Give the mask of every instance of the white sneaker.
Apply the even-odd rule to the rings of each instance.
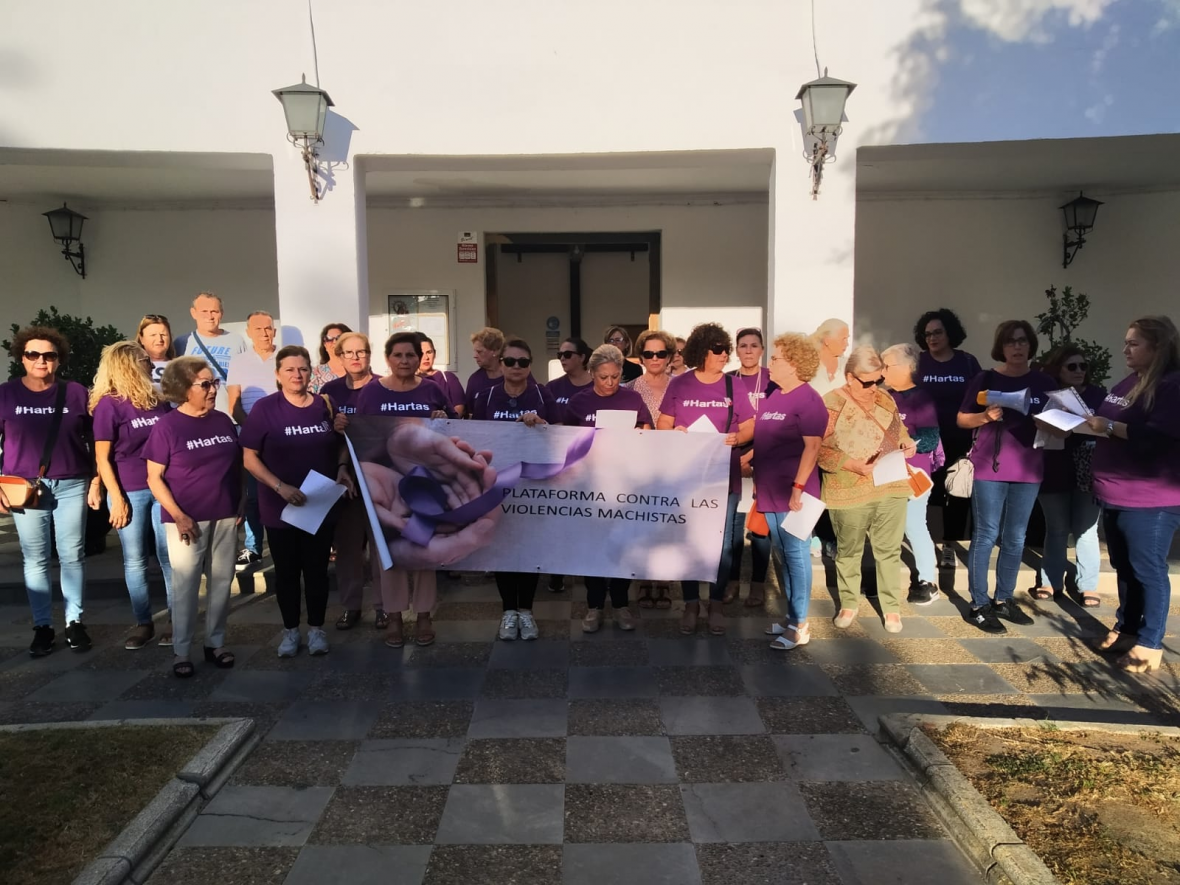
[[[329,644],[325,632],[322,628],[310,627],[308,634],[307,643],[309,654],[314,656],[327,654],[329,650]]]
[[[518,613],[519,620],[520,638],[523,640],[536,640],[539,635],[537,624],[531,611],[522,611]]]
[[[283,630],[283,637],[278,648],[278,657],[293,657],[297,654],[301,640],[301,635],[298,628],[292,628]]]
[[[513,610],[507,610],[503,614],[498,634],[500,640],[511,641],[516,639],[518,635],[519,619],[517,611]]]

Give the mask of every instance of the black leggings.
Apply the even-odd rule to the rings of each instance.
[[[935,505],[942,504],[943,542],[969,540],[968,521],[971,510],[971,498],[960,498],[946,494],[945,487],[948,468],[958,460],[966,456],[971,447],[971,438],[954,437],[949,439],[944,438],[943,443],[946,460],[945,465],[933,474],[934,487],[930,502]]]
[[[617,610],[627,607],[629,601],[628,597],[631,580],[624,578],[608,578],[592,576],[586,576],[584,580],[587,588],[587,604],[589,609],[603,609],[609,591],[612,608]]]
[[[533,606],[539,575],[534,573],[495,572],[495,579],[502,601],[504,611],[517,610],[530,611]]]
[[[307,622],[310,627],[323,627],[329,592],[328,570],[334,527],[327,519],[315,536],[294,527],[267,527],[266,531],[275,572],[275,591],[285,628],[290,629],[299,627],[301,616],[301,576],[307,603]]]

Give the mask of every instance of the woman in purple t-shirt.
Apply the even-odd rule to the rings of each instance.
[[[463,386],[457,375],[451,372],[434,368],[436,352],[433,340],[422,332],[417,332],[423,353],[418,372],[419,376],[433,381],[443,388],[449,405],[457,417],[463,418],[465,411],[465,394]]]
[[[104,348],[89,400],[94,426],[95,451],[98,473],[106,489],[111,524],[118,532],[123,553],[125,579],[137,625],[125,639],[125,649],[143,648],[155,636],[147,575],[149,536],[162,572],[167,599],[171,610],[172,578],[161,508],[148,487],[143,448],[152,429],[170,410],[151,381],[152,360],[145,350],[134,342],[122,341]],[[161,639],[162,646],[171,644],[171,629]]]
[[[205,660],[223,669],[234,666],[234,655],[225,648],[225,630],[237,543],[237,525],[242,516],[244,502],[241,454],[236,428],[229,416],[215,407],[220,383],[203,357],[181,356],[169,363],[160,381],[164,396],[178,406],[155,423],[143,448],[148,484],[156,500],[160,502],[173,578],[173,626],[174,676],[188,678],[196,673],[189,656],[199,606],[201,578],[206,576]]]
[[[1096,607],[1101,603],[1097,591],[1100,562],[1100,550],[1097,527],[1101,509],[1095,500],[1091,487],[1091,461],[1096,442],[1093,437],[1083,434],[1069,434],[1061,448],[1044,447],[1044,473],[1038,498],[1045,521],[1044,551],[1038,586],[1029,589],[1035,599],[1064,596],[1068,539],[1071,534],[1075,537],[1076,585],[1084,607]],[[1065,344],[1055,350],[1041,367],[1043,371],[1058,382],[1055,387],[1074,390],[1092,413],[1098,409],[1106,395],[1105,388],[1090,383],[1089,366],[1085,352],[1075,344]]]
[[[986,633],[1007,633],[1000,618],[1021,626],[1033,622],[1013,598],[1028,525],[1043,476],[1043,451],[1033,447],[1037,428],[1031,416],[1043,409],[1047,393],[1056,387],[1054,380],[1030,367],[1039,341],[1031,325],[1025,320],[1007,320],[998,325],[991,354],[998,367],[981,373],[969,383],[956,420],[960,428],[977,431],[970,458],[975,471],[971,502],[974,525],[968,559],[968,577],[971,600],[965,619]],[[990,555],[999,540],[1001,547],[997,562],[995,598],[991,599],[988,579]],[[1017,409],[988,403],[988,393],[1011,394]]]
[[[925,312],[914,326],[914,340],[921,352],[914,381],[933,397],[939,421],[940,436],[945,455],[943,467],[932,476],[935,486],[931,494],[931,503],[942,508],[943,544],[939,568],[954,569],[957,564],[955,544],[967,540],[967,521],[970,509],[969,500],[945,494],[946,468],[965,456],[971,447],[972,434],[957,425],[957,414],[968,384],[982,370],[978,361],[971,353],[957,349],[968,336],[955,312],[945,308]]]
[[[737,447],[753,439],[754,411],[747,396],[740,394],[733,378],[723,373],[733,348],[729,334],[718,324],[706,323],[697,325],[690,333],[684,351],[685,362],[695,368],[671,381],[662,403],[658,430],[684,430],[704,416],[718,432],[725,434],[726,445],[732,446],[729,490],[717,578],[711,585],[708,618],[709,631],[714,635],[723,635],[726,629],[723,606],[726,585],[729,578],[734,536],[742,530],[737,514],[741,490],[740,459]],[[680,626],[682,634],[689,635],[696,631],[700,608],[698,581],[681,582],[685,607]]]
[[[312,470],[337,481],[350,497],[356,494],[347,464],[342,462],[343,445],[334,428],[334,411],[327,398],[310,393],[311,358],[302,346],[288,345],[279,350],[275,357],[276,375],[281,390],[256,401],[240,434],[244,466],[257,481],[260,516],[265,527],[275,571],[275,590],[284,625],[283,637],[278,648],[278,657],[295,657],[300,646],[301,578],[306,599],[308,629],[307,644],[309,655],[325,655],[330,648],[323,628],[329,591],[328,570],[336,512],[330,513],[314,534],[283,522],[282,514],[286,506],[300,507],[308,500],[300,488]]]
[[[84,543],[87,501],[99,501],[101,489],[88,448],[91,428],[86,389],[76,382],[59,380],[56,373],[69,357],[69,343],[55,328],[27,327],[16,332],[9,354],[21,363],[25,374],[0,385],[0,438],[3,450],[0,463],[2,473],[34,482],[41,474],[39,502],[36,507],[14,508],[0,486],[0,513],[12,513],[21,546],[24,580],[33,617],[34,637],[28,651],[33,658],[51,654],[56,636],[52,626],[51,533],[55,533],[66,622],[65,643],[76,652],[88,651],[92,643],[82,622],[84,587]],[[49,454],[48,468],[43,470],[42,456],[56,417],[57,438]]]
[[[1099,435],[1093,461],[1093,492],[1103,507],[1103,520],[1110,559],[1118,575],[1119,605],[1114,628],[1097,648],[1122,655],[1116,665],[1130,672],[1151,671],[1160,666],[1171,591],[1167,557],[1180,523],[1180,405],[1180,332],[1167,316],[1147,316],[1134,321],[1126,335],[1123,352],[1131,374],[1114,386],[1098,410],[1087,422],[1091,430]]]

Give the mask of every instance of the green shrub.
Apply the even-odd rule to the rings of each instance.
[[[59,369],[58,377],[78,382],[89,388],[93,383],[104,347],[127,337],[112,325],[95,327],[91,316],[83,319],[59,312],[55,306],[50,306],[47,311],[43,308],[27,323],[22,325],[12,324],[10,328],[13,338],[24,326],[42,326],[56,329],[68,340],[70,347],[70,360]],[[22,363],[18,360],[10,360],[9,379],[23,375]],[[11,338],[0,343],[7,352],[11,345]]]
[[[1088,296],[1083,293],[1074,294],[1070,286],[1064,287],[1060,294],[1052,286],[1044,292],[1050,304],[1045,312],[1036,315],[1038,335],[1047,336],[1049,346],[1043,349],[1046,354],[1064,344],[1073,344],[1083,351],[1089,363],[1091,384],[1104,385],[1110,375],[1112,355],[1109,349],[1091,340],[1073,337],[1073,331],[1087,319],[1090,303]]]

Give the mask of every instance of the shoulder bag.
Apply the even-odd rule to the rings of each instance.
[[[67,381],[59,380],[55,400],[55,409],[42,451],[37,478],[32,480],[13,475],[0,475],[0,486],[11,509],[20,509],[35,508],[38,504],[43,482],[49,468],[53,451],[59,434],[65,404]]]
[[[197,343],[211,368],[221,376],[223,382],[228,382],[228,377],[227,370],[223,368],[218,361],[214,358],[209,350],[198,334],[194,331],[191,335]]]

